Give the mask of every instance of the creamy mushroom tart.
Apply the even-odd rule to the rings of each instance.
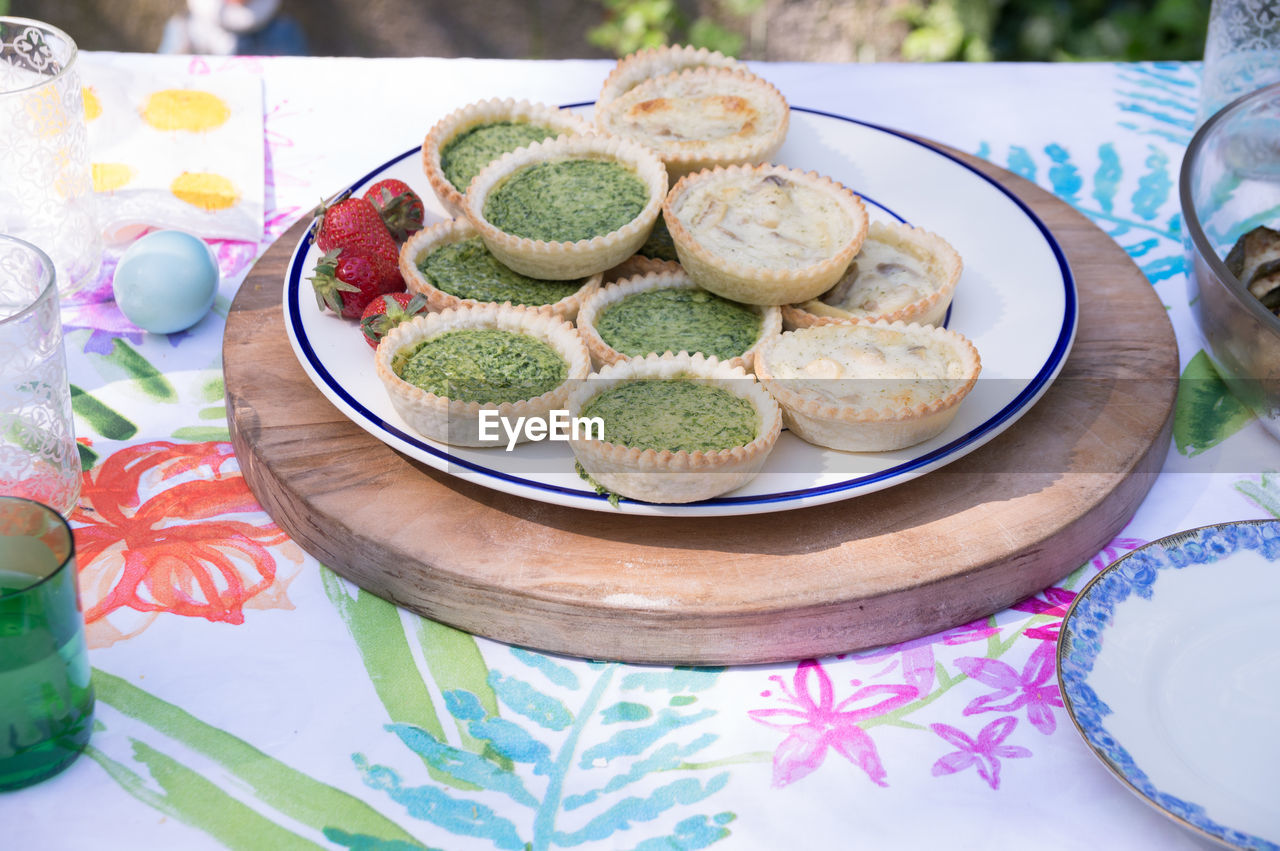
[[[563,136],[592,132],[591,125],[570,111],[543,104],[508,99],[485,99],[458,109],[438,121],[427,134],[422,151],[424,172],[436,196],[451,215],[462,216],[462,199],[470,182],[484,167],[504,154],[532,143]]]
[[[933,326],[880,322],[871,323],[827,324],[785,332],[761,348],[755,358],[755,374],[781,406],[787,427],[807,442],[840,450],[866,452],[899,449],[930,439],[944,430],[954,417],[961,402],[975,384],[982,365],[974,345],[959,333]]]
[[[578,318],[578,328],[597,367],[653,353],[674,352],[698,353],[750,371],[756,348],[781,332],[781,311],[775,306],[747,305],[727,300],[697,286],[681,268],[628,278],[595,291],[586,299]]]
[[[740,488],[757,474],[776,443],[782,422],[777,403],[743,370],[697,355],[667,353],[606,366],[586,381],[579,382],[569,394],[569,417],[601,420],[604,439],[592,433],[590,425],[571,435],[570,446],[580,465],[598,485],[621,496],[649,502],[684,503],[707,499]]]
[[[636,252],[650,236],[667,190],[666,170],[655,154],[637,143],[608,136],[586,135],[539,142],[508,154],[484,169],[471,183],[463,200],[464,211],[492,253],[509,267],[532,278],[567,279],[591,276],[614,266]]]
[[[960,256],[950,244],[933,233],[902,223],[873,222],[858,254],[839,281],[816,299],[784,308],[784,318],[789,328],[853,321],[900,321],[925,325],[941,325],[953,297],[963,266]]]
[[[828,178],[778,165],[723,167],[686,176],[677,183],[666,198],[663,213],[681,264],[697,284],[731,300],[756,304],[788,304],[806,301],[823,293],[839,280],[862,245],[869,224],[863,203],[853,192]]]
[[[571,321],[575,318],[584,298],[600,285],[601,275],[563,281],[542,280],[525,276],[503,265],[488,249],[473,226],[465,219],[454,219],[428,227],[411,236],[401,248],[399,266],[408,289],[425,297],[431,310],[438,311],[448,308],[485,303],[509,303],[555,314]]]
[[[480,411],[493,410],[502,418],[546,419],[550,410],[564,408],[571,385],[590,373],[590,356],[572,325],[555,315],[509,305],[480,305],[421,315],[399,325],[385,336],[375,352],[376,371],[397,411],[411,428],[431,439],[455,445],[480,446],[506,443],[506,436],[487,441],[480,437]]]
[[[717,51],[683,45],[642,49],[621,59],[607,77],[596,102],[596,109],[600,108],[646,80],[689,68],[702,67],[740,69],[746,69],[742,63]]]
[[[784,142],[789,123],[789,110],[786,100],[772,84],[746,71],[702,67],[690,69],[643,81],[617,99],[596,108],[595,122],[602,131],[637,141],[658,152],[672,181],[705,168],[738,164],[758,164],[768,161]]]

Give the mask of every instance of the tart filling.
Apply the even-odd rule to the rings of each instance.
[[[499,229],[515,236],[546,242],[573,242],[592,239],[616,231],[637,217],[646,205],[649,197],[644,182],[631,171],[617,162],[582,158],[537,162],[514,172],[488,194],[483,209],[484,218]]]
[[[786,101],[774,86],[746,71],[700,67],[646,80],[606,105],[596,107],[596,124],[605,132],[633,139],[659,152],[672,179],[706,168],[739,163],[759,164],[768,160],[783,144],[789,123],[789,111]]]
[[[747,305],[725,299],[695,285],[680,268],[623,280],[591,294],[579,315],[579,328],[597,365],[668,351],[698,353],[750,370],[755,349],[765,340],[780,333],[781,313],[775,306]]]
[[[746,68],[742,63],[717,51],[711,51],[705,48],[695,48],[687,46],[665,46],[642,49],[621,59],[607,77],[596,102],[597,110],[646,80],[689,68],[701,67],[722,68]]]
[[[508,154],[486,168],[471,182],[464,200],[465,212],[492,253],[505,265],[529,277],[560,280],[591,276],[610,268],[635,253],[650,235],[667,188],[665,168],[652,152],[633,142],[606,136],[576,136],[536,143]]]
[[[607,366],[594,377],[577,385],[569,396],[570,417],[599,417],[603,424],[603,440],[593,436],[588,428],[570,438],[570,445],[580,465],[597,484],[619,495],[642,501],[684,503],[709,498],[738,488],[755,476],[778,439],[782,419],[775,401],[743,370],[697,355],[667,353]]]
[[[573,113],[547,105],[509,99],[487,99],[463,107],[449,114],[434,125],[426,136],[423,147],[423,169],[436,196],[451,215],[462,216],[462,199],[470,182],[485,166],[511,151],[542,140],[590,132],[590,125]]]
[[[466,305],[507,302],[557,314],[571,320],[575,317],[584,298],[599,286],[600,276],[564,281],[544,280],[522,275],[506,266],[489,251],[474,228],[464,218],[434,225],[413,235],[401,249],[400,268],[409,290],[426,296],[430,308],[435,311]]]
[[[960,403],[974,385],[982,365],[977,352],[967,339],[955,332],[931,326],[880,322],[871,323],[831,324],[790,331],[773,340],[756,355],[756,374],[783,408],[786,425],[807,442],[847,451],[883,451],[907,447],[936,436],[952,421]]]
[[[837,282],[862,244],[867,230],[867,215],[861,200],[846,188],[827,178],[777,165],[753,167],[737,166],[689,175],[678,182],[666,199],[663,211],[682,265],[699,285],[729,299],[754,304],[800,303],[824,292]]]
[[[479,446],[506,443],[506,438],[481,438],[480,411],[493,410],[501,417],[545,420],[552,409],[564,407],[572,381],[586,377],[590,370],[589,354],[573,327],[556,316],[510,305],[486,305],[452,309],[420,316],[397,326],[382,339],[375,354],[376,371],[398,413],[410,427],[431,439],[456,445]]]
[[[932,325],[941,324],[962,272],[962,259],[945,240],[927,231],[904,224],[871,223],[861,249],[844,275],[833,287],[815,299],[784,309],[784,317],[792,328],[840,321],[901,321]]]

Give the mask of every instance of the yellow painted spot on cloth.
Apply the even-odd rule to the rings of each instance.
[[[141,111],[142,118],[151,126],[162,131],[183,130],[197,132],[216,128],[227,121],[231,113],[229,106],[219,97],[206,91],[179,89],[167,89],[150,94]]]
[[[107,162],[109,163],[92,163],[92,179],[95,192],[104,193],[114,192],[131,182],[135,174],[135,170],[130,166],[124,163]]]
[[[239,193],[230,180],[220,175],[206,172],[184,172],[171,183],[171,190],[176,197],[192,205],[208,211],[227,209],[234,205],[239,200]]]
[[[94,90],[90,87],[82,87],[82,92],[86,121],[90,122],[101,116],[102,112],[102,105]]]

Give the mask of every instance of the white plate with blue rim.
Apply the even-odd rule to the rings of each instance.
[[[514,449],[453,447],[426,439],[409,428],[395,411],[374,373],[371,353],[356,325],[318,308],[308,279],[320,254],[305,238],[296,246],[284,282],[285,325],[296,356],[316,387],[347,417],[384,443],[436,469],[495,490],[558,505],[650,516],[726,516],[779,511],[842,500],[908,481],[966,456],[1011,426],[1039,400],[1066,362],[1077,327],[1077,290],[1063,252],[1045,224],[1013,193],[961,160],[896,131],[821,111],[793,107],[788,138],[775,161],[832,177],[862,195],[872,219],[907,222],[938,233],[957,249],[966,265],[946,324],[972,340],[984,364],[981,376],[949,427],[939,436],[905,450],[881,453],[845,453],[810,445],[785,432],[759,475],[745,486],[715,499],[684,505],[662,505],[623,500],[616,507],[577,476],[567,442],[522,443]],[[423,196],[430,224],[446,217],[422,175],[418,147],[375,168],[348,188],[356,194],[383,178],[401,178]]]
[[[1280,520],[1230,522],[1184,532],[1154,541],[1118,559],[1084,587],[1063,620],[1058,647],[1058,676],[1065,704],[1075,725],[1097,757],[1135,794],[1190,830],[1230,847],[1280,851]]]

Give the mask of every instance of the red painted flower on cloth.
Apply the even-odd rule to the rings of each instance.
[[[907,685],[870,685],[859,688],[837,705],[831,680],[821,663],[815,660],[805,660],[798,664],[793,679],[794,691],[777,675],[770,677],[781,689],[786,700],[798,708],[755,709],[747,713],[755,720],[771,726],[789,729],[789,733],[774,753],[773,786],[781,787],[807,776],[821,765],[828,749],[834,750],[859,767],[878,785],[887,786],[887,777],[873,740],[857,723],[887,713],[909,702],[918,695],[915,687]],[[866,701],[882,695],[888,696],[871,705]],[[861,685],[853,679],[852,686]]]
[[[237,469],[229,442],[184,444],[156,441],[118,450],[83,478],[81,501],[73,517],[89,646],[105,646],[143,631],[161,611],[232,624],[244,622],[243,608],[291,608],[284,590],[293,573],[281,577],[276,556],[267,547],[287,543],[287,537],[273,522],[262,522],[262,512]],[[284,550],[295,568],[301,562],[301,554],[292,543]]]
[[[1037,730],[1047,735],[1054,731],[1056,723],[1053,707],[1064,707],[1059,686],[1050,682],[1054,675],[1054,645],[1042,641],[1033,652],[1021,672],[999,659],[968,657],[957,659],[956,666],[969,677],[994,689],[991,693],[975,698],[962,710],[965,716],[991,711],[1014,712],[1025,705],[1028,720]]]

